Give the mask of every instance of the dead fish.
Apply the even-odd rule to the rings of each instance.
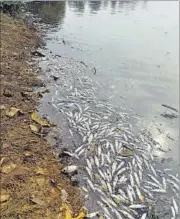
[[[141,217],[141,219],[146,219],[147,215],[147,213],[144,213]]]
[[[96,155],[95,157],[94,160],[95,158],[95,163],[98,168],[99,168],[100,165],[99,160]]]
[[[90,167],[85,167],[86,170],[88,174],[92,181],[92,171],[88,168]]]
[[[178,215],[178,206],[174,198],[172,199],[173,203],[174,209],[177,215]]]
[[[146,205],[138,204],[132,204],[134,205],[130,205],[129,208],[134,209],[138,209],[147,208],[147,206]]]
[[[88,179],[87,178],[87,182],[91,189],[94,191],[95,188],[94,187],[93,183]]]
[[[129,219],[135,219],[131,214],[126,211],[122,210],[119,210],[121,213]]]
[[[73,165],[69,165],[71,166],[64,167],[61,171],[62,173],[69,174],[77,173],[78,167],[79,166]]]
[[[138,186],[140,186],[140,180],[136,172],[135,171],[134,176]]]
[[[171,184],[179,191],[180,189],[179,190],[179,185],[177,184],[173,181],[169,179],[167,179],[167,183],[168,182]]]
[[[86,218],[92,218],[98,215],[99,213],[99,211],[95,211],[97,212],[93,212],[86,215]]]
[[[175,219],[176,214],[173,206],[171,206],[172,217],[173,216]]]
[[[174,180],[178,183],[179,183],[179,179],[171,174],[168,174],[168,176]]]
[[[114,161],[112,165],[112,174],[113,176],[117,168],[117,162]]]
[[[161,193],[166,193],[166,190],[164,189],[153,189],[150,191],[154,192]]]

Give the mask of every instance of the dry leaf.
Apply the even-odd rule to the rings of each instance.
[[[0,197],[0,203],[2,203],[8,201],[8,200],[10,197],[10,195],[6,194],[1,194]]]
[[[42,168],[41,167],[37,167],[36,170],[36,174],[40,174],[44,175],[46,171],[47,170],[45,170]]]
[[[39,128],[36,126],[32,124],[30,124],[30,128],[32,132],[37,133],[39,132]]]
[[[23,207],[23,211],[24,209],[26,211],[31,209],[32,207],[28,205],[24,205]]]
[[[84,209],[79,213],[77,217],[72,217],[72,213],[70,209],[67,204],[63,203],[62,205],[63,211],[62,209],[63,213],[63,219],[84,219],[87,214],[87,211],[88,210]]]
[[[38,115],[37,115],[34,111],[31,115],[32,120],[36,122],[42,126],[49,127],[50,125],[50,123],[46,120],[41,120]]]
[[[5,159],[5,157],[2,157],[0,161],[0,165],[2,165]]]
[[[20,109],[13,107],[11,107],[7,112],[6,110],[6,115],[9,117],[13,117],[14,116],[18,113],[24,114],[22,113],[24,112],[20,111]]]
[[[44,201],[41,200],[35,197],[32,197],[31,200],[33,203],[43,206],[41,205],[44,205]]]
[[[16,164],[11,163],[6,165],[5,165],[1,168],[1,172],[4,173],[8,174],[9,173],[16,168]]]

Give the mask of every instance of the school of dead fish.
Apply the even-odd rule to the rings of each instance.
[[[161,202],[165,206],[164,215],[169,215],[163,218],[177,219],[179,214],[178,205],[180,201],[179,192],[179,179],[178,174],[172,174],[170,169],[161,170],[156,168],[156,161],[153,153],[160,148],[159,144],[153,140],[151,136],[147,131],[140,134],[138,136],[134,134],[133,127],[129,121],[132,117],[138,121],[138,117],[130,111],[130,113],[122,109],[117,109],[107,102],[100,100],[96,94],[99,87],[98,83],[93,82],[91,78],[85,75],[85,67],[83,72],[77,64],[71,61],[67,67],[66,61],[61,58],[61,63],[57,64],[57,60],[49,60],[49,66],[54,74],[55,72],[60,78],[54,85],[54,93],[50,103],[53,107],[56,113],[60,113],[66,118],[69,129],[69,134],[72,138],[74,149],[70,154],[75,165],[70,165],[64,168],[63,172],[70,173],[80,168],[83,172],[83,184],[82,189],[87,199],[93,193],[93,202],[96,202],[97,212],[93,212],[88,215],[90,218],[94,218],[98,215],[108,219],[145,219],[150,218],[152,208],[156,210],[157,201]],[[59,67],[63,68],[63,65],[66,66],[64,71],[59,71]],[[84,164],[78,168],[79,163]],[[51,78],[48,70],[48,77]]]

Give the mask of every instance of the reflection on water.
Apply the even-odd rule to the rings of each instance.
[[[44,1],[42,2],[29,2],[26,4],[29,11],[41,18],[43,23],[47,24],[56,25],[60,23],[63,23],[64,15],[65,17],[66,6],[66,2],[64,1]]]
[[[84,13],[85,7],[86,2],[84,1],[68,1],[68,5],[70,9],[71,8],[77,13],[80,15]]]

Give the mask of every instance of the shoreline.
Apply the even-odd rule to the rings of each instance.
[[[41,119],[37,116],[39,100],[47,90],[46,87],[43,87],[43,92],[36,92],[34,87],[42,87],[44,83],[38,77],[39,70],[34,67],[32,51],[36,51],[39,45],[40,40],[36,31],[28,29],[25,24],[18,20],[14,20],[6,15],[1,13],[1,103],[0,107],[1,115],[1,158],[0,162],[1,168],[1,216],[4,218],[12,218],[16,217],[21,218],[71,218],[66,216],[68,213],[75,217],[80,212],[78,219],[84,218],[85,214],[81,211],[82,204],[82,200],[79,189],[71,184],[70,180],[61,173],[62,165],[56,159],[53,154],[53,150],[50,144],[44,138],[50,131],[53,124],[45,118]],[[63,198],[62,193],[66,195]]]

